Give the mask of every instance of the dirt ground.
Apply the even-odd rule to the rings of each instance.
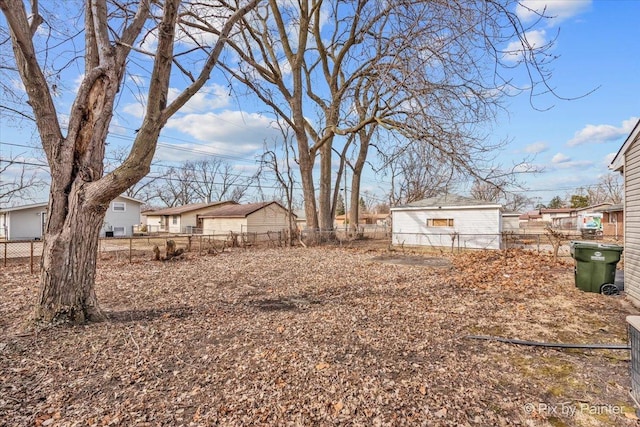
[[[467,338],[471,335],[487,335],[546,342],[627,344],[626,315],[640,313],[622,296],[616,297],[580,292],[574,285],[571,259],[553,263],[549,255],[522,251],[451,253],[404,253],[364,247],[234,250],[215,256],[192,256],[169,262],[142,261],[132,264],[111,259],[99,263],[97,295],[110,321],[74,327],[24,328],[37,290],[37,277],[11,266],[0,270],[0,425],[7,426],[245,426],[249,425],[306,426],[344,425],[363,426],[640,426],[629,393],[629,350],[570,350],[523,346]]]

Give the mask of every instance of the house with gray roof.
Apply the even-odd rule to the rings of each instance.
[[[391,208],[392,224],[392,244],[397,245],[466,248],[483,249],[500,249],[502,244],[502,232],[503,226],[502,205],[453,194],[445,194],[435,197],[421,200],[401,206]]]
[[[214,208],[238,204],[234,201],[218,201],[207,203],[196,203],[173,207],[166,208],[143,212],[142,215],[146,217],[146,223],[148,232],[153,233],[172,233],[176,234],[183,233],[192,233],[201,232],[202,228],[202,222],[198,220],[198,215],[202,213],[211,211]]]
[[[47,219],[48,202],[32,204],[0,209],[0,240],[24,240],[41,239],[44,233]],[[133,235],[133,228],[139,224],[142,201],[121,194],[111,202],[105,214],[105,218],[100,233],[101,237],[124,237]]]

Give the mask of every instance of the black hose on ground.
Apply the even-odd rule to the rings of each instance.
[[[530,341],[490,336],[474,335],[468,335],[464,338],[471,339],[496,341],[506,343],[519,345],[534,346],[571,349],[598,349],[621,350],[630,350],[631,346],[624,344],[577,344],[553,343]]]

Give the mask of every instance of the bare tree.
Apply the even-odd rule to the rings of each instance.
[[[155,186],[158,181],[167,177],[166,169],[156,167],[154,171],[135,183],[125,190],[123,194],[141,201],[149,207],[153,199],[157,197],[157,190]],[[128,154],[128,149],[125,147],[119,147],[110,151],[105,158],[105,172],[109,172],[113,170],[125,160]],[[150,167],[159,166],[152,163]]]
[[[520,193],[511,192],[506,195],[503,203],[505,209],[515,212],[519,212],[525,209],[533,204],[533,200]]]
[[[294,194],[296,182],[292,165],[292,159],[295,155],[295,149],[293,146],[293,139],[289,127],[277,122],[284,142],[280,145],[283,154],[279,157],[275,150],[265,146],[264,152],[260,160],[260,166],[257,175],[258,179],[266,175],[274,177],[280,188],[279,189],[283,197],[282,198],[287,209],[288,228],[289,229],[287,245],[292,246],[294,237],[297,233],[297,227],[293,213],[294,203]]]
[[[185,162],[184,168],[192,172],[193,178],[193,189],[195,194],[201,201],[206,202],[230,200],[239,202],[246,193],[251,183],[250,179],[234,172],[232,164],[217,158],[212,158],[189,162]]]
[[[165,172],[163,178],[157,180],[152,186],[152,198],[160,200],[166,207],[172,207],[185,205],[202,201],[196,193],[194,185],[195,177],[192,169],[184,167],[170,167]]]
[[[548,75],[541,64],[546,66],[548,46],[531,46],[526,37],[527,28],[523,27],[513,11],[511,0],[484,2],[457,0],[442,2],[382,2],[371,0],[336,2],[317,0],[286,2],[270,0],[243,19],[242,34],[229,43],[239,59],[224,64],[225,68],[278,114],[292,129],[296,137],[307,221],[312,228],[331,229],[340,180],[334,177],[334,155],[347,153],[337,145],[355,143],[351,136],[367,129],[368,136],[359,135],[359,147],[366,155],[373,132],[370,127],[383,127],[387,132],[402,135],[407,144],[419,143],[430,145],[439,158],[428,164],[432,171],[437,163],[462,171],[468,176],[487,178],[488,172],[479,167],[486,164],[486,155],[501,147],[490,144],[476,134],[478,125],[491,118],[499,104],[499,96],[512,89],[509,77],[497,72],[513,66],[503,62],[506,54],[500,47],[515,39],[521,43],[516,58],[527,67],[532,80],[530,86],[545,85]],[[313,172],[318,157],[320,161],[317,186]],[[339,175],[347,162],[340,158]],[[360,109],[354,108],[356,98],[362,100]],[[361,97],[355,91],[361,87],[360,95],[369,93],[377,95]]]
[[[44,189],[47,183],[39,174],[38,169],[28,169],[26,162],[22,161],[16,156],[4,158],[0,155],[0,207],[6,207],[11,205],[14,199],[27,200],[34,200],[38,191]]]
[[[596,186],[590,187],[586,190],[590,205],[591,204],[609,203],[618,204],[622,203],[624,191],[623,186],[623,181],[618,173],[610,173],[602,176]]]
[[[195,161],[185,161],[181,165],[170,167],[155,177],[151,187],[150,194],[151,198],[159,200],[165,205],[170,207],[202,202],[222,201],[227,200],[240,201],[247,191],[251,183],[251,179],[235,173],[231,164],[222,160],[213,158]]]
[[[84,50],[70,60],[84,60],[84,73],[68,116],[67,126],[62,126],[53,96],[55,88],[49,85],[46,76],[50,69],[47,64],[57,56],[49,49],[36,49],[36,43],[59,42],[46,34],[56,32],[42,16],[38,1],[31,0],[28,14],[23,0],[0,0],[0,7],[14,52],[15,66],[25,88],[51,172],[51,184],[41,268],[40,290],[34,318],[46,322],[80,322],[103,319],[104,315],[98,304],[94,288],[99,230],[110,202],[133,184],[148,174],[160,132],[168,120],[206,83],[237,21],[257,4],[258,0],[226,7],[210,8],[212,15],[210,29],[218,36],[211,46],[199,42],[203,39],[191,30],[194,16],[203,15],[204,7],[197,2],[166,0],[160,3],[149,0],[128,1],[86,0],[82,10],[84,21],[78,33],[84,36]],[[142,64],[138,71],[149,69],[144,114],[127,158],[111,172],[104,174],[105,144],[117,97],[122,88],[127,68]],[[181,72],[187,87],[169,103],[168,98],[169,82]],[[181,40],[198,41],[197,48],[188,46],[175,42],[179,33]],[[60,49],[75,40],[64,40],[56,48]],[[185,58],[190,54],[195,55],[188,64]],[[194,69],[188,68],[193,63],[200,64]]]
[[[482,181],[476,179],[473,184],[469,194],[476,199],[494,203],[498,202],[503,198],[504,192],[500,183],[494,183]]]
[[[451,187],[457,182],[457,172],[446,159],[442,159],[437,151],[431,145],[418,143],[402,146],[388,158],[387,164],[389,168],[391,177],[391,188],[389,196],[389,202],[392,207],[409,203],[448,192]]]

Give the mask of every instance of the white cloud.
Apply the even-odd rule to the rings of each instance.
[[[589,160],[583,160],[575,161],[567,160],[569,161],[564,161],[560,163],[554,163],[554,169],[584,169],[592,167],[594,164],[594,162]]]
[[[144,117],[145,111],[145,106],[140,103],[132,103],[125,105],[122,109],[122,111],[135,117],[141,119]]]
[[[278,131],[273,127],[271,119],[260,115],[228,110],[220,113],[191,114],[181,115],[170,119],[165,128],[171,130],[186,134],[197,140],[198,144],[177,144],[173,143],[170,145],[179,147],[179,151],[160,146],[156,156],[157,160],[165,160],[178,161],[210,155],[226,155],[236,157],[242,157],[253,160],[254,153],[262,148],[265,140],[270,141],[279,136]]]
[[[556,153],[551,160],[552,163],[557,164],[562,163],[566,163],[571,161],[571,158],[570,158],[562,153]]]
[[[575,146],[587,143],[603,143],[617,140],[622,137],[629,135],[638,119],[637,117],[632,117],[629,119],[623,121],[620,127],[605,124],[597,125],[588,124],[582,129],[576,132],[573,138],[567,142],[567,146]]]
[[[248,159],[253,159],[253,153],[263,146],[259,144],[248,143],[240,144],[233,144],[223,141],[215,141],[204,144],[184,143],[180,144],[164,142],[160,142],[155,153],[154,160],[159,161],[180,162],[188,160],[195,160],[212,156],[221,156],[226,159],[225,156],[231,161],[233,161],[232,157],[244,157]]]
[[[207,112],[216,109],[223,108],[229,104],[230,96],[227,89],[223,86],[217,84],[213,84],[202,88],[179,110],[178,114],[183,114]],[[143,118],[145,113],[146,93],[144,98],[138,102],[129,103],[122,107],[122,111],[131,115],[137,118]],[[168,101],[169,103],[176,99],[183,90],[175,88],[169,88],[168,95]],[[131,77],[134,83],[143,83],[140,78]]]
[[[209,112],[204,114],[188,114],[173,118],[168,121],[166,127],[188,134],[200,141],[206,142],[215,141],[226,141],[232,143],[244,143],[248,141],[255,142],[261,145],[267,136],[271,137],[275,136],[275,130],[272,125],[272,119],[255,113],[245,113],[241,111],[226,110],[220,113]]]
[[[541,142],[536,142],[525,146],[524,150],[526,153],[533,154],[538,154],[548,150],[549,147],[547,143]]]
[[[539,49],[547,44],[546,34],[546,30],[533,30],[525,33],[525,38],[529,45],[525,50],[520,39],[510,42],[505,49],[504,59],[508,61],[516,62],[522,59],[523,54],[525,51],[529,51],[533,49]]]
[[[605,156],[603,161],[606,166],[608,167],[611,163],[615,157],[617,153],[615,152],[611,152],[613,153],[610,153]]]
[[[216,84],[211,84],[213,85],[203,87],[180,109],[180,113],[197,113],[209,111],[225,107],[229,104],[230,95],[228,90],[223,86]],[[169,88],[168,99],[170,103],[183,91],[176,88]]]
[[[552,26],[577,15],[589,9],[592,2],[591,0],[521,0],[516,8],[516,15],[524,22],[533,22],[540,18],[540,14],[554,19],[548,21],[548,25]]]

